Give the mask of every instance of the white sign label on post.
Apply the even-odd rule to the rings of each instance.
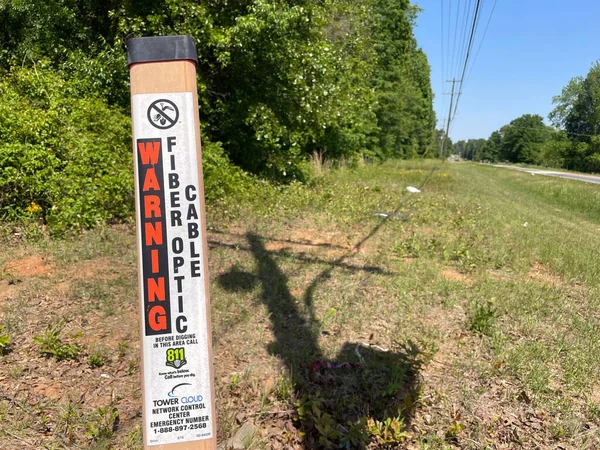
[[[144,374],[146,423],[144,430],[149,446],[194,441],[212,438],[213,427],[209,349],[209,332],[206,314],[206,292],[199,182],[193,95],[189,92],[159,94],[135,94],[132,98],[134,125],[135,167],[137,194],[140,289],[141,307],[143,312],[142,341],[145,369]]]

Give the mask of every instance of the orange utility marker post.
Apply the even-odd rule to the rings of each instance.
[[[215,417],[206,233],[196,77],[197,52],[193,38],[186,36],[136,38],[128,40],[128,61],[130,69],[136,197],[143,394],[143,421],[144,449],[177,450],[199,450],[216,449],[216,421]]]

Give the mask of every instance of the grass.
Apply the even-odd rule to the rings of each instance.
[[[465,163],[455,164],[409,160],[334,172],[326,170],[308,186],[296,184],[278,188],[257,184],[251,196],[209,209],[209,243],[219,439],[227,440],[248,420],[260,429],[249,448],[379,448],[407,446],[420,449],[525,447],[578,449],[598,446],[600,415],[600,186]],[[21,448],[23,440],[37,448],[139,448],[141,443],[138,356],[135,240],[130,226],[104,228],[65,240],[10,241],[9,251],[0,256],[0,324],[10,336],[10,351],[1,356],[0,373],[6,381],[0,392],[0,448]],[[61,323],[53,348],[74,344],[87,356],[76,361],[59,361],[41,356],[32,336],[46,336]],[[67,387],[58,375],[69,364],[82,370]],[[42,255],[35,271],[16,264]],[[409,194],[407,186],[419,187],[421,194]]]

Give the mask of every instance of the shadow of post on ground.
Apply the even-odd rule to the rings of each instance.
[[[419,396],[419,370],[423,360],[421,351],[411,342],[390,351],[360,343],[345,342],[334,361],[324,360],[318,341],[319,324],[312,311],[313,297],[319,283],[330,277],[333,270],[347,258],[349,253],[335,261],[314,279],[302,297],[309,313],[302,314],[289,288],[287,276],[277,264],[274,253],[265,248],[265,240],[260,235],[250,232],[245,235],[248,247],[255,260],[255,273],[246,273],[234,267],[231,271],[220,276],[218,281],[224,289],[236,291],[249,289],[253,284],[250,279],[257,279],[261,285],[261,301],[267,306],[275,339],[269,347],[270,353],[279,357],[285,365],[294,387],[296,403],[295,427],[302,432],[302,440],[295,443],[295,448],[377,448],[395,447],[407,438],[406,432]]]

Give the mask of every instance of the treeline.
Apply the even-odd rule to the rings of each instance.
[[[436,138],[429,65],[412,34],[418,8],[406,0],[241,0],[226,2],[218,0],[47,0],[8,0],[0,3],[0,188],[0,218],[34,217],[59,231],[130,217],[133,206],[128,77],[125,39],[136,36],[190,34],[196,39],[199,54],[198,83],[207,195],[212,202],[236,189],[235,184],[249,173],[280,182],[307,179],[307,156],[315,153],[332,160],[406,158],[435,153]]]
[[[587,76],[573,78],[563,90],[561,94],[553,98],[554,109],[549,115],[551,126],[546,125],[542,116],[526,114],[514,120],[494,133],[487,139],[460,141],[454,144],[454,152],[466,159],[478,161],[523,163],[588,172],[600,172],[600,61],[593,64]]]

